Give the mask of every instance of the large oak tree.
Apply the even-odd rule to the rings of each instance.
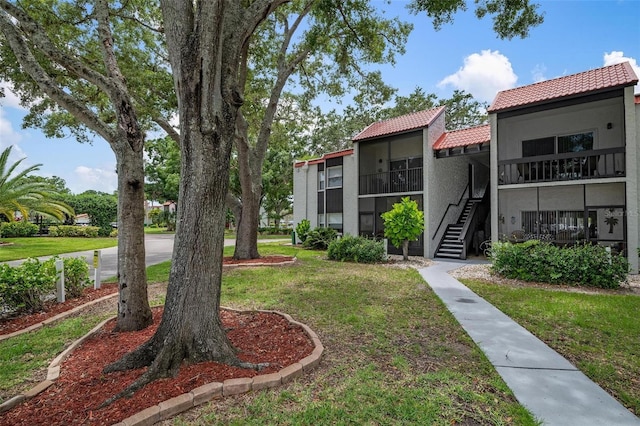
[[[167,44],[178,102],[180,123],[181,176],[177,227],[164,315],[155,335],[140,347],[107,368],[108,371],[149,366],[145,373],[123,393],[131,392],[151,380],[176,373],[182,363],[214,360],[236,365],[245,365],[237,357],[222,328],[219,313],[224,235],[225,203],[229,181],[229,167],[232,148],[238,130],[247,124],[239,111],[244,102],[244,86],[248,62],[245,58],[252,38],[262,23],[286,4],[287,0],[195,0],[161,0]],[[520,19],[514,12],[529,8],[528,1],[495,0],[480,5],[504,5],[495,12],[510,19]],[[334,0],[317,0],[315,3],[329,10],[339,10],[339,6],[352,4]],[[464,6],[464,1],[438,2],[438,4],[451,3],[450,11]],[[415,7],[429,9],[433,3],[415,3]],[[316,69],[313,73],[321,73],[323,69]]]
[[[62,137],[67,130],[80,141],[89,141],[91,132],[107,141],[115,154],[118,179],[118,274],[119,288],[117,330],[137,330],[148,326],[152,319],[147,297],[143,223],[144,219],[144,186],[143,147],[145,136],[145,124],[139,113],[140,107],[133,95],[150,102],[155,95],[144,88],[150,83],[155,83],[153,87],[161,87],[162,77],[149,78],[149,73],[161,77],[163,73],[152,70],[156,63],[154,57],[162,40],[157,32],[148,25],[142,25],[142,20],[158,21],[158,10],[145,2],[136,0],[110,5],[107,0],[83,1],[18,1],[0,0],[0,77],[11,82],[24,105],[30,109],[24,124],[42,128],[47,136]],[[132,87],[140,89],[137,94]]]

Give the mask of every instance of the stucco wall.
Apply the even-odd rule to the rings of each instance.
[[[308,219],[311,223],[312,228],[317,227],[317,165],[305,165],[301,167],[294,167],[294,186],[293,191],[294,195],[293,220],[294,229],[301,220]]]
[[[614,98],[567,107],[553,109],[519,116],[500,119],[498,123],[498,152],[499,160],[522,158],[522,141],[532,139],[594,131],[594,149],[603,149],[624,145],[625,136],[624,123],[624,110],[622,98]],[[607,129],[607,123],[611,123],[611,129]]]
[[[626,87],[624,90],[624,111],[626,146],[626,187],[627,209],[627,229],[628,257],[632,273],[638,273],[639,265],[638,253],[637,249],[640,243],[640,140],[640,113],[638,110],[640,106],[634,103],[634,87]]]
[[[358,235],[358,171],[356,158],[355,154],[343,157],[343,234]]]

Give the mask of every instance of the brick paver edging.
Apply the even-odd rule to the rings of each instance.
[[[295,321],[290,315],[276,311],[264,310],[257,311],[277,314],[285,318],[292,324],[301,326],[314,344],[314,349],[310,355],[274,373],[259,375],[252,378],[243,378],[229,379],[222,382],[212,382],[143,410],[113,426],[137,426],[150,425],[170,418],[182,412],[212,399],[275,387],[290,382],[316,367],[320,361],[324,348],[316,333],[305,324]],[[6,411],[28,399],[32,398],[52,385],[60,374],[60,365],[69,355],[76,348],[86,339],[103,327],[112,317],[102,322],[66,349],[52,361],[48,368],[47,378],[25,393],[14,397],[0,404],[0,412]],[[250,312],[227,308],[223,308],[231,311],[242,312]]]
[[[107,295],[78,306],[46,319],[39,323],[34,324],[28,327],[8,334],[0,335],[0,341],[1,341],[26,333],[37,330],[47,325],[49,325],[55,322],[63,319],[93,305],[109,299],[118,296],[118,292]]]
[[[290,260],[279,262],[271,262],[251,263],[229,264],[223,264],[223,270],[229,269],[240,268],[246,268],[262,266],[282,266],[291,265],[296,263],[297,259],[295,256],[292,260]]]

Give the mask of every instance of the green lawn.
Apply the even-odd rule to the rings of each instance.
[[[222,305],[245,309],[273,309],[288,313],[317,332],[326,349],[320,367],[294,382],[278,388],[214,401],[175,418],[173,424],[252,424],[256,425],[269,424],[375,424],[446,425],[457,424],[532,425],[537,423],[519,403],[489,363],[422,279],[416,271],[393,268],[380,265],[363,265],[326,261],[326,254],[273,243],[259,246],[261,254],[295,254],[299,260],[295,266],[243,268],[225,271],[223,276]],[[169,262],[148,268],[150,280],[167,280]],[[12,354],[12,359],[39,357],[39,350],[30,349],[26,352]],[[234,247],[227,247],[225,253],[230,255]],[[46,358],[53,357],[53,352],[47,352]]]
[[[531,425],[536,423],[529,413],[517,403],[500,377],[415,270],[405,270],[376,265],[364,265],[326,261],[326,254],[273,243],[259,246],[260,254],[295,254],[299,260],[295,266],[271,268],[243,268],[226,271],[223,276],[222,305],[244,309],[271,309],[286,312],[310,326],[319,336],[325,347],[322,364],[318,369],[291,384],[275,389],[218,401],[173,419],[175,425],[244,425],[283,424],[289,425],[378,424],[444,425],[459,424]],[[233,251],[231,247],[224,250],[227,255]]]
[[[0,342],[0,403],[19,392],[11,392],[13,387],[17,386],[23,391],[30,387],[25,381],[31,376],[32,370],[45,367],[74,340],[84,335],[107,316],[95,317],[81,317],[64,320],[52,327],[44,327],[36,331],[20,335]]]
[[[80,238],[58,237],[30,237],[28,238],[2,238],[0,242],[12,244],[0,246],[0,262],[36,257],[53,255],[81,251],[92,250],[117,246],[117,238]]]
[[[144,228],[144,232],[147,234],[175,234],[175,231],[167,231],[167,228],[163,227],[154,227],[148,226]]]
[[[640,416],[640,322],[638,316],[640,312],[640,297],[633,295],[599,294],[585,294],[552,289],[545,289],[526,287],[513,287],[471,280],[462,280],[466,285],[567,358],[584,373],[633,411]]]

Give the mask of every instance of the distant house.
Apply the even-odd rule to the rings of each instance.
[[[84,226],[88,226],[91,224],[91,220],[88,214],[84,213],[82,213],[75,216],[75,225]]]
[[[410,254],[431,257],[465,258],[477,245],[479,239],[543,239],[562,246],[585,241],[611,247],[627,256],[633,272],[638,272],[640,189],[640,97],[634,96],[633,87],[639,80],[627,62],[500,92],[488,110],[490,124],[451,132],[445,130],[445,107],[435,108],[372,124],[353,138],[353,149],[326,154],[317,159],[294,162],[294,227],[303,219],[309,219],[313,227],[326,226],[348,234],[381,237],[385,229],[380,215],[405,196],[414,199],[425,213],[425,232],[421,238],[410,245]]]
[[[170,213],[175,213],[177,208],[177,204],[173,201],[170,201],[170,200],[163,203],[163,208],[165,212]]]
[[[146,199],[144,203],[145,207],[145,214],[144,225],[147,226],[152,224],[152,221],[149,215],[151,211],[156,209],[160,210],[164,210],[164,209],[163,205],[153,201],[148,201]]]

